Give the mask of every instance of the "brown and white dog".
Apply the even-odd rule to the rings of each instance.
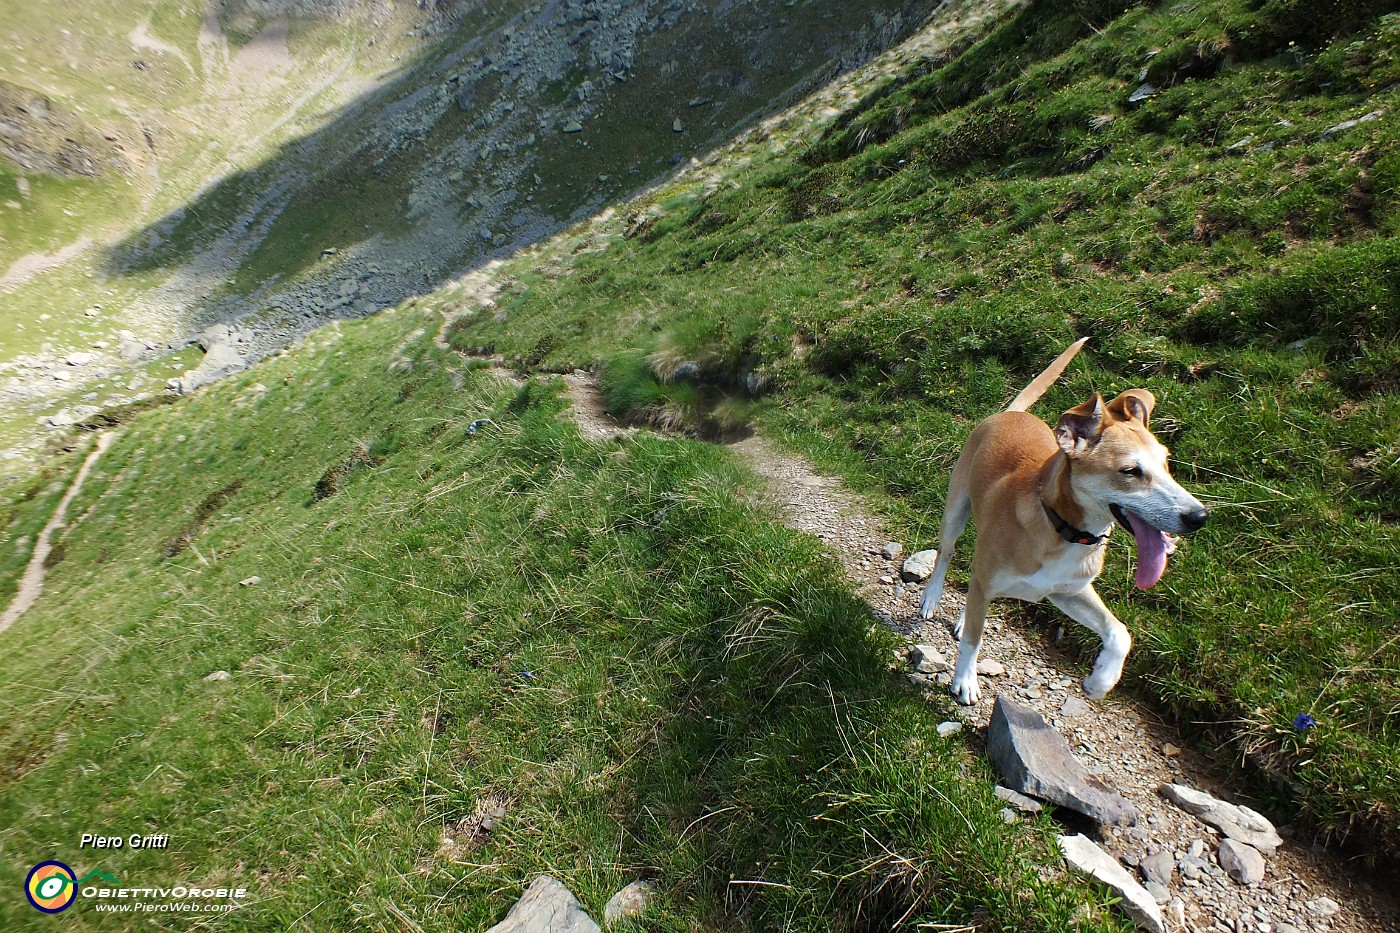
[[[1101,637],[1103,648],[1083,689],[1092,698],[1102,698],[1118,681],[1133,639],[1100,598],[1091,585],[1101,571],[1108,536],[1117,521],[1130,527],[1138,548],[1137,586],[1145,590],[1160,580],[1176,542],[1172,535],[1197,531],[1208,520],[1205,506],[1171,478],[1167,450],[1147,428],[1156,398],[1145,389],[1128,389],[1106,404],[1099,394],[1063,414],[1054,431],[1026,411],[1061,374],[1089,338],[1076,341],[1012,401],[1008,409],[983,420],[969,437],[951,476],[937,562],[922,598],[921,616],[931,619],[939,605],[954,547],[971,514],[979,528],[965,608],[953,631],[960,644],[951,690],[962,704],[978,702],[977,657],[989,601],[1003,596],[1036,603],[1044,598]]]

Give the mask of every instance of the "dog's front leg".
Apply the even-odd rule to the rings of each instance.
[[[1084,679],[1083,686],[1086,694],[1095,699],[1101,699],[1119,682],[1124,662],[1132,644],[1131,634],[1102,601],[1091,585],[1075,593],[1051,595],[1049,601],[1076,621],[1098,634],[1103,645],[1090,676]]]
[[[977,704],[979,697],[979,687],[976,667],[989,599],[984,588],[979,582],[975,573],[970,583],[965,608],[960,619],[961,629],[958,633],[958,655],[952,682],[952,691],[958,702],[967,705]]]

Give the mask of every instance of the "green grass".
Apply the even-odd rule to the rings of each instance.
[[[749,373],[771,386],[756,419],[865,489],[916,544],[933,544],[948,472],[970,428],[1008,399],[1077,335],[1093,338],[1086,354],[1037,409],[1048,420],[1092,393],[1146,385],[1160,398],[1155,430],[1174,450],[1176,474],[1215,509],[1212,523],[1186,545],[1161,585],[1145,595],[1132,589],[1124,545],[1115,543],[1099,588],[1138,637],[1124,687],[1148,698],[1227,762],[1244,761],[1252,790],[1276,817],[1355,844],[1372,859],[1400,854],[1400,649],[1392,624],[1400,610],[1400,269],[1397,138],[1400,19],[1375,4],[1340,4],[1323,29],[1297,26],[1307,6],[1222,1],[1136,5],[1115,18],[1038,2],[1013,13],[955,55],[918,64],[796,153],[776,156],[753,142],[729,185],[708,196],[697,182],[679,182],[626,209],[611,226],[609,247],[558,266],[521,260],[493,314],[463,318],[452,340],[465,349],[489,347],[521,367],[567,368],[615,359],[633,361],[621,386],[648,390],[635,361],[691,359],[701,365],[701,383],[742,398]],[[1126,101],[1144,67],[1160,93],[1136,107]],[[1329,128],[1378,109],[1383,117],[1331,135]],[[1315,715],[1320,726],[1301,734],[1291,724],[1300,711]]]
[[[641,875],[660,891],[647,929],[884,929],[907,910],[909,922],[974,923],[987,930],[1124,930],[1099,892],[1062,878],[1048,818],[1020,828],[1002,823],[987,766],[934,728],[950,712],[946,697],[931,702],[888,665],[893,645],[814,540],[785,529],[746,502],[752,481],[720,447],[644,434],[617,442],[585,442],[569,419],[557,383],[515,388],[431,344],[437,312],[407,309],[316,333],[307,346],[184,400],[136,416],[97,464],[77,499],[43,598],[5,637],[0,752],[0,876],[13,890],[31,863],[57,857],[84,874],[97,867],[130,886],[185,882],[248,887],[247,903],[218,922],[231,929],[482,929],[496,921],[536,873],[559,875],[597,916],[610,893]],[[170,833],[169,850],[78,850],[80,833]],[[63,919],[76,929],[120,929],[138,925],[80,902]],[[472,816],[486,800],[506,802],[495,834],[473,833]],[[0,901],[0,926],[27,929],[32,909],[12,898]],[[9,507],[18,523],[36,509]]]

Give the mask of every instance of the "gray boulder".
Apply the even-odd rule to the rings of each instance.
[[[581,905],[562,883],[550,876],[540,875],[530,886],[502,921],[489,929],[487,933],[601,933],[601,929],[584,910]]]
[[[219,342],[210,346],[197,368],[188,371],[176,381],[177,390],[181,395],[204,385],[246,368],[249,362],[231,343]]]
[[[1121,865],[1085,835],[1059,836],[1058,842],[1066,860],[1071,866],[1093,877],[1113,890],[1121,899],[1118,906],[1143,929],[1156,933],[1165,933],[1166,927],[1157,903],[1149,892],[1135,881]]]
[[[1215,826],[1228,837],[1253,847],[1265,855],[1272,855],[1283,842],[1273,824],[1266,818],[1250,808],[1222,801],[1208,793],[1180,784],[1164,783],[1159,786],[1159,793],[1168,800],[1207,823]]]
[[[1138,820],[1138,811],[1132,803],[1090,776],[1073,754],[1064,738],[1031,707],[1001,695],[996,700],[987,734],[987,751],[1005,785],[1015,790],[1079,812],[1102,824],[1131,825]]]
[[[1240,884],[1251,885],[1259,883],[1263,879],[1265,871],[1264,858],[1257,849],[1236,840],[1228,838],[1221,843],[1217,858],[1220,867],[1233,879]]]

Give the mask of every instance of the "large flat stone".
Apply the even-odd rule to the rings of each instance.
[[[1058,842],[1067,862],[1076,869],[1090,875],[1110,888],[1121,898],[1118,905],[1140,927],[1153,933],[1165,933],[1166,927],[1157,903],[1149,892],[1135,881],[1124,867],[1085,835],[1059,836]]]
[[[1005,785],[1015,790],[1079,812],[1103,824],[1131,825],[1137,822],[1138,811],[1132,803],[1090,776],[1073,754],[1064,738],[1033,708],[1002,695],[996,699],[987,735],[987,751]]]
[[[1216,826],[1226,836],[1253,847],[1265,855],[1272,855],[1283,841],[1268,818],[1247,807],[1222,801],[1210,794],[1181,784],[1164,783],[1159,786],[1159,794],[1206,823]]]
[[[550,876],[540,875],[530,886],[501,922],[490,928],[486,933],[601,933],[601,929],[584,910],[581,904],[562,883]]]

